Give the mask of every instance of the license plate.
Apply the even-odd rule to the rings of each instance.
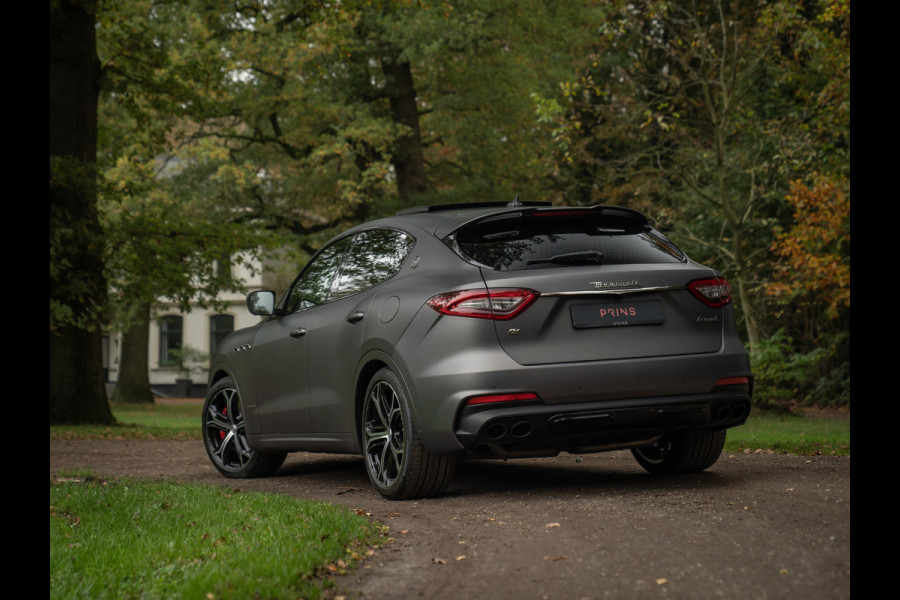
[[[660,300],[645,300],[643,301],[620,302],[614,303],[576,304],[571,306],[572,323],[575,328],[616,327],[623,326],[646,325],[662,324],[665,320]]]

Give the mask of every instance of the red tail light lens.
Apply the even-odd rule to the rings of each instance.
[[[519,314],[538,297],[539,293],[533,290],[514,288],[468,290],[438,294],[427,301],[428,306],[444,315],[491,319],[496,320],[508,320]]]
[[[537,394],[530,393],[524,393],[502,394],[483,396],[478,396],[470,398],[466,403],[468,405],[473,405],[517,401],[529,401],[538,400]]]
[[[728,304],[732,301],[732,297],[731,293],[732,289],[730,284],[725,278],[717,277],[715,278],[697,280],[690,282],[687,287],[692,293],[706,305],[714,308],[723,306]]]

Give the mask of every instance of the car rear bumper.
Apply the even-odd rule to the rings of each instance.
[[[496,451],[555,447],[560,450],[617,443],[619,447],[627,447],[630,442],[682,428],[707,429],[725,428],[742,424],[749,413],[752,385],[717,385],[720,381],[743,377],[752,382],[746,353],[652,358],[637,360],[522,367],[509,361],[498,353],[484,353],[476,360],[439,372],[424,366],[412,383],[410,391],[422,441],[431,453],[444,453],[490,446]],[[470,398],[489,394],[536,394],[537,400],[467,405]]]
[[[651,437],[676,428],[725,428],[743,423],[749,410],[751,386],[721,386],[720,381],[738,377],[751,378],[749,356],[736,336],[725,335],[717,352],[637,357],[608,360],[527,365],[517,363],[499,347],[492,321],[481,319],[463,319],[423,313],[415,320],[391,357],[405,383],[421,440],[429,452],[440,454],[489,447],[512,451],[522,448],[555,447],[559,450],[605,444],[607,439],[625,444],[647,434]],[[538,399],[530,403],[508,402],[470,406],[466,403],[475,396],[523,393],[536,395]],[[716,415],[725,413],[720,403],[743,405],[730,411],[736,417],[716,420]]]
[[[727,386],[733,388],[706,394],[696,394],[674,397],[637,398],[619,401],[606,401],[553,405],[546,405],[538,401],[520,402],[513,405],[477,405],[464,407],[460,413],[455,434],[458,441],[466,450],[502,457],[543,456],[554,455],[561,451],[584,453],[647,445],[666,433],[686,429],[714,430],[740,425],[745,422],[750,410],[749,386]]]

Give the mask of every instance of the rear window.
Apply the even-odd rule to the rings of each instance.
[[[444,240],[458,255],[467,260],[496,270],[506,271],[549,268],[587,264],[616,264],[681,263],[685,258],[684,254],[672,243],[646,225],[642,216],[639,221],[624,215],[594,214],[588,211],[558,212],[553,213],[541,212],[504,214],[465,225]]]

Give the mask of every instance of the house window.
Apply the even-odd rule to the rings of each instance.
[[[213,353],[225,337],[229,334],[234,331],[234,317],[231,315],[221,314],[210,317],[210,353]]]
[[[232,276],[232,264],[230,256],[225,256],[214,262],[214,273],[217,278],[221,279],[230,280]]]
[[[172,356],[172,351],[180,349],[182,345],[183,323],[182,317],[175,315],[170,315],[161,318],[159,324],[160,337],[159,354],[159,362],[160,366],[176,366],[178,363],[177,357]]]

